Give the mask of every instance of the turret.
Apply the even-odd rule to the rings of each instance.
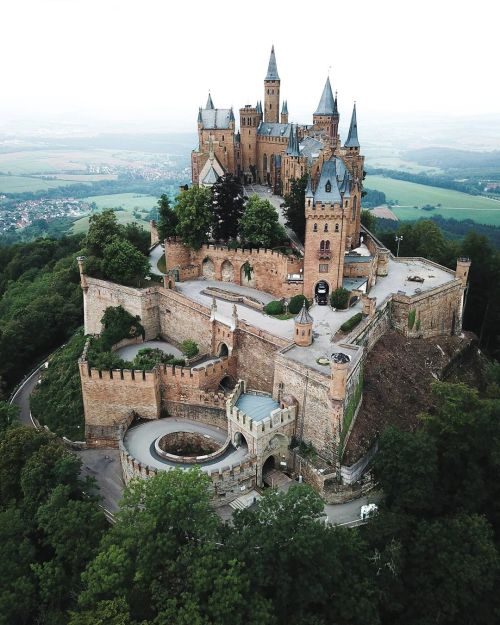
[[[77,260],[80,275],[81,285],[82,290],[85,292],[88,290],[88,284],[86,278],[84,266],[85,256],[78,256],[76,260]]]
[[[213,109],[215,108],[211,97],[210,90],[208,96],[208,97],[205,109]]]
[[[286,99],[283,103],[281,113],[281,123],[283,124],[287,124],[288,122],[288,113],[287,102]]]
[[[286,156],[300,157],[300,150],[297,130],[297,126],[292,126],[290,131],[290,135],[286,152]]]
[[[458,279],[462,282],[462,286],[464,289],[467,285],[469,273],[471,262],[469,258],[462,258],[457,258],[456,270],[455,275],[456,279]]]
[[[313,337],[312,334],[313,319],[307,310],[305,300],[302,308],[294,320],[295,327],[294,334],[294,341],[296,345],[306,347],[312,344]]]
[[[328,136],[333,143],[337,139],[338,135],[339,116],[337,106],[337,98],[334,99],[329,77],[328,76],[325,85],[317,108],[313,115],[313,124],[318,130],[322,130],[326,136]]]
[[[280,79],[278,74],[275,53],[272,45],[267,74],[264,81],[264,121],[271,123],[278,123],[279,119],[280,89]]]
[[[350,356],[342,352],[336,352],[331,355],[330,367],[331,371],[330,390],[330,396],[332,400],[340,401],[344,401],[346,394],[347,380],[350,363]]]
[[[359,152],[360,144],[359,144],[357,127],[356,106],[355,102],[354,105],[348,134],[347,139],[345,143],[345,147],[349,149],[350,153],[352,151]]]

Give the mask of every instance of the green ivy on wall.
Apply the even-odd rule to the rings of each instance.
[[[408,316],[408,328],[411,330],[414,326],[416,318],[416,309],[413,309],[409,311]]]

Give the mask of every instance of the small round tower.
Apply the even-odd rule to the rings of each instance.
[[[313,335],[312,334],[313,319],[306,307],[305,300],[302,308],[294,320],[295,324],[294,339],[295,344],[299,346],[308,346],[312,344]]]
[[[346,394],[347,378],[351,359],[350,356],[342,352],[336,352],[331,355],[331,370],[330,393],[331,398],[338,401],[344,401]]]

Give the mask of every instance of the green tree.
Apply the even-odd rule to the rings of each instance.
[[[283,227],[279,224],[277,211],[268,200],[262,199],[256,195],[252,195],[248,201],[242,218],[240,222],[240,234],[244,241],[252,246],[270,248],[277,246],[286,239],[286,234]]]
[[[237,238],[238,232],[238,225],[244,211],[244,207],[245,197],[243,193],[243,188],[239,180],[229,173],[224,174],[212,187],[213,203],[213,209],[215,217],[213,229],[213,236],[215,240],[221,240],[226,241]]]
[[[107,209],[99,213],[91,215],[89,219],[89,229],[85,241],[85,245],[89,254],[97,257],[102,258],[105,249],[120,233],[120,228],[118,224],[115,212],[111,209]]]
[[[149,274],[149,259],[143,254],[127,240],[116,239],[110,243],[104,248],[103,255],[103,262],[102,266],[105,277],[110,280],[127,285],[134,286],[143,286],[145,277]]]
[[[290,189],[290,193],[284,195],[283,211],[286,221],[286,225],[294,231],[303,243],[305,239],[305,192],[307,185],[308,176],[305,175],[300,178],[291,180]]]
[[[338,309],[346,309],[348,305],[349,301],[349,291],[343,287],[338,287],[331,293],[330,298],[330,302],[332,307]]]
[[[15,405],[9,403],[5,401],[0,401],[0,432],[15,424],[19,424],[19,407]]]
[[[177,215],[178,221],[176,228],[176,233],[186,245],[194,249],[199,249],[201,245],[207,242],[214,225],[214,214],[212,204],[212,193],[210,189],[196,186],[182,192],[177,198],[175,211]]]
[[[371,232],[374,232],[376,228],[376,223],[377,219],[373,212],[369,210],[361,210],[361,224],[365,227]]]
[[[199,349],[198,345],[194,340],[190,339],[185,339],[181,344],[182,353],[183,352],[187,358],[191,358],[199,353]]]
[[[161,242],[168,238],[175,236],[178,222],[176,211],[170,206],[170,200],[168,194],[162,194],[158,202],[158,206],[159,218],[157,226],[160,243]]]

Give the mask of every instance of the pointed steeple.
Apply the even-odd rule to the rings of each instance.
[[[208,97],[205,109],[213,109],[215,108],[211,97],[210,90],[208,96]]]
[[[288,115],[287,101],[285,99],[283,102],[281,113],[287,115]]]
[[[300,155],[299,143],[297,130],[297,126],[292,124],[290,131],[290,135],[287,148],[286,153],[289,156],[299,157]]]
[[[233,108],[231,107],[230,111],[229,120],[230,122],[234,122],[235,120],[234,114],[233,112]]]
[[[358,138],[356,108],[356,104],[354,103],[350,126],[347,139],[345,143],[345,147],[359,148],[360,146]]]
[[[330,116],[335,115],[335,103],[330,82],[329,75],[326,81],[320,101],[314,115],[326,115]]]
[[[270,56],[267,74],[265,80],[278,81],[280,80],[277,69],[277,65],[276,60],[274,49],[274,45],[273,44]]]
[[[202,116],[201,110],[202,112],[201,106],[199,109],[197,122],[199,123],[203,123]]]
[[[337,91],[335,92],[334,109],[334,115],[339,115],[338,110],[338,102]]]

